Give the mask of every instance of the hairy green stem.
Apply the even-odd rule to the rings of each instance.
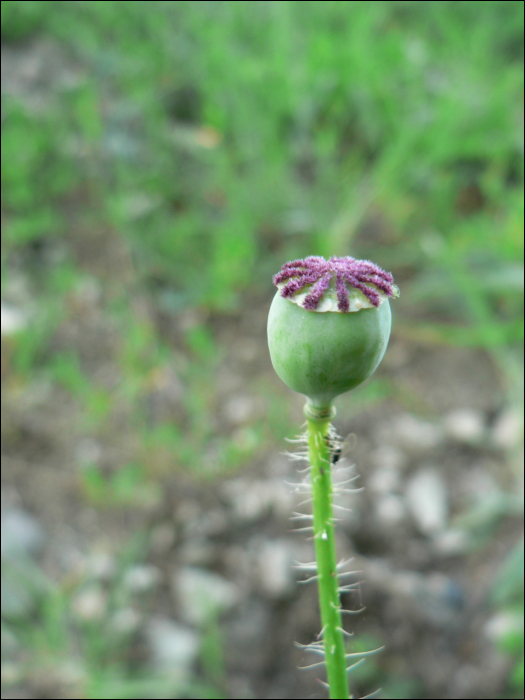
[[[308,450],[311,472],[314,538],[317,565],[319,597],[327,675],[331,699],[350,699],[346,666],[346,653],[342,626],[341,605],[339,596],[333,510],[333,493],[328,435],[331,419],[336,411],[330,406],[323,408],[307,404],[305,408],[307,424]]]

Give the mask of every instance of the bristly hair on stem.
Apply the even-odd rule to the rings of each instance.
[[[314,427],[308,421],[307,432],[289,441],[296,444],[300,450],[305,450],[303,444],[308,443],[308,470],[310,478],[292,485],[296,494],[312,493],[310,497],[300,503],[296,507],[312,503],[312,513],[294,512],[291,518],[294,522],[306,521],[314,524],[298,528],[293,532],[311,532],[316,549],[316,560],[302,564],[297,562],[293,568],[307,577],[297,582],[304,585],[317,584],[320,598],[322,630],[317,639],[306,645],[297,644],[298,648],[322,658],[300,667],[301,669],[326,668],[328,684],[318,678],[321,685],[329,690],[330,698],[351,698],[348,688],[348,674],[364,661],[364,657],[380,651],[346,654],[345,640],[352,637],[352,633],[345,631],[342,624],[342,615],[359,613],[363,610],[342,610],[340,600],[340,595],[357,589],[362,581],[353,580],[362,571],[346,570],[352,559],[335,562],[334,524],[333,509],[349,510],[333,503],[333,496],[340,493],[356,493],[363,489],[347,489],[340,486],[353,482],[358,476],[353,476],[333,487],[331,478],[341,455],[343,439],[327,419],[323,425]],[[300,460],[305,460],[305,452],[301,451],[296,457]],[[348,666],[348,659],[359,658],[357,662]]]

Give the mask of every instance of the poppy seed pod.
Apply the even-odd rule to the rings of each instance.
[[[391,314],[388,298],[399,296],[391,275],[369,261],[360,261],[350,257],[326,259],[312,256],[307,258],[286,263],[273,280],[278,289],[271,306],[268,321],[268,338],[271,360],[277,374],[292,390],[306,395],[309,404],[318,409],[328,408],[337,396],[358,386],[374,372],[386,351],[391,329]]]

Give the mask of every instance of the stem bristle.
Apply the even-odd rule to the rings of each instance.
[[[332,482],[332,476],[337,473],[342,476],[340,468],[348,473],[348,465],[339,465],[344,441],[330,422],[335,412],[319,410],[307,404],[305,411],[307,417],[306,432],[286,441],[298,445],[298,452],[284,452],[293,462],[308,462],[307,468],[296,470],[301,474],[309,474],[302,480],[294,483],[286,482],[294,493],[309,497],[296,504],[296,509],[312,503],[312,513],[304,513],[294,509],[290,520],[295,521],[311,521],[312,525],[295,529],[290,532],[310,532],[316,548],[316,561],[305,563],[296,562],[293,568],[312,575],[296,582],[302,584],[318,581],[323,626],[315,641],[305,645],[295,643],[298,648],[323,656],[324,660],[298,668],[303,670],[325,666],[328,677],[328,683],[318,679],[321,684],[330,691],[330,698],[350,698],[347,676],[351,670],[365,661],[364,657],[377,653],[380,649],[369,652],[346,654],[345,641],[354,635],[343,628],[342,616],[359,614],[364,611],[364,607],[357,610],[346,610],[342,608],[340,595],[357,591],[364,581],[352,581],[344,585],[342,581],[362,573],[361,571],[342,571],[353,561],[353,557],[336,563],[335,554],[334,525],[342,519],[334,517],[333,511],[351,512],[349,508],[334,502],[334,497],[362,492],[364,488],[344,488],[358,480],[358,474],[340,481]],[[360,657],[357,662],[347,667],[347,659]],[[303,445],[309,447],[306,452]]]

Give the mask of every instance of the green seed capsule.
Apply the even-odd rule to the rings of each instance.
[[[282,297],[278,291],[271,305],[268,321],[268,338],[271,360],[277,374],[289,388],[307,396],[311,404],[318,406],[328,406],[337,396],[354,388],[371,376],[379,364],[386,350],[391,330],[391,314],[388,299],[377,307],[365,308],[353,313],[340,313],[334,312],[320,313],[308,310]]]
[[[278,376],[292,389],[307,396],[309,404],[323,410],[328,408],[337,396],[354,388],[370,377],[379,364],[386,350],[391,330],[391,314],[388,298],[397,296],[398,292],[391,275],[369,261],[360,261],[350,257],[326,259],[311,257],[286,263],[273,280],[279,290],[273,300],[268,317],[268,340],[271,359]]]

